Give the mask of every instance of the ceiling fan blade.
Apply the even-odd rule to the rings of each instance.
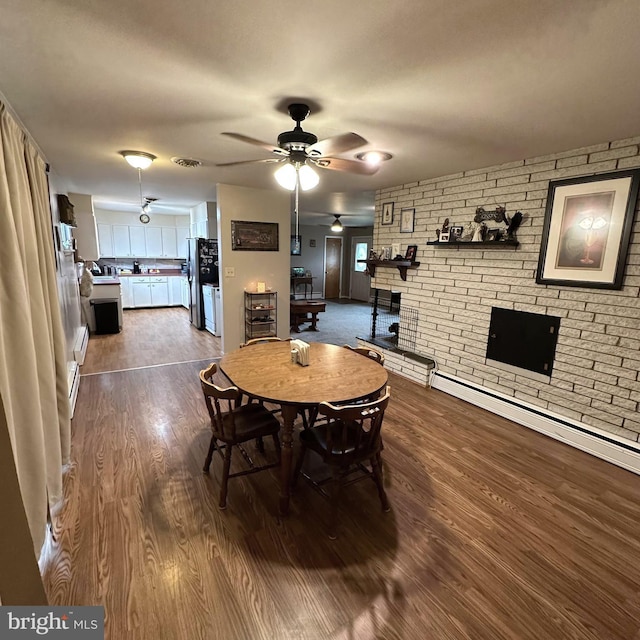
[[[367,141],[356,133],[347,133],[339,135],[333,136],[319,141],[306,149],[307,154],[313,157],[332,155],[343,153],[357,148],[367,144]]]
[[[239,161],[224,163],[219,163],[214,166],[221,167],[240,165],[246,164],[265,163],[279,163],[284,161],[286,159],[270,158],[266,158],[268,159],[252,160]]]
[[[374,166],[361,161],[356,161],[338,158],[333,158],[324,157],[316,159],[312,159],[313,164],[325,169],[349,172],[364,175],[372,175],[378,172],[379,166]]]
[[[288,155],[287,151],[269,143],[265,142],[240,134],[228,132],[224,132],[221,134],[243,142],[254,145],[254,146],[258,146],[278,155]]]

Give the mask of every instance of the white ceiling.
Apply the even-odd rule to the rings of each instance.
[[[97,206],[133,210],[139,201],[137,174],[118,154],[119,149],[139,149],[159,156],[143,176],[144,195],[159,198],[158,205],[187,207],[215,198],[217,182],[274,189],[273,166],[265,164],[218,168],[217,163],[270,157],[267,151],[219,135],[230,130],[274,144],[279,133],[293,127],[285,106],[292,100],[310,102],[313,112],[302,126],[322,138],[353,130],[369,141],[365,149],[384,149],[395,156],[373,177],[323,170],[318,189],[300,197],[304,220],[312,224],[330,223],[331,213],[342,213],[345,226],[371,222],[374,189],[639,134],[640,88],[640,2],[634,0],[372,0],[352,2],[341,0],[255,0],[170,2],[166,0],[9,0],[3,2],[0,24],[0,91],[39,144],[65,191],[93,194]],[[185,170],[170,161],[174,156],[198,158],[204,166]],[[341,157],[353,159],[356,150]]]

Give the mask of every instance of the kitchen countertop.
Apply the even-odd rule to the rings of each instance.
[[[160,276],[176,276],[187,275],[182,273],[180,269],[172,269],[168,270],[162,270],[159,272],[153,272],[135,274],[133,273],[120,273],[118,277],[137,277]]]
[[[93,282],[94,286],[105,285],[119,285],[121,280],[116,276],[94,276]]]

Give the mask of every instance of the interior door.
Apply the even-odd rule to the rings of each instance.
[[[341,263],[342,253],[342,239],[335,237],[327,237],[325,240],[325,291],[324,295],[325,299],[340,298]]]
[[[366,264],[358,261],[367,259],[373,241],[373,237],[352,237],[351,255],[350,292],[350,298],[356,300],[368,302],[370,289],[370,277],[366,272]]]

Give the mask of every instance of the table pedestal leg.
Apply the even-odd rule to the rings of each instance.
[[[289,508],[289,503],[293,453],[292,449],[294,421],[297,415],[297,407],[289,405],[282,405],[283,426],[281,432],[281,484],[280,491],[279,508],[281,515],[287,515]]]

